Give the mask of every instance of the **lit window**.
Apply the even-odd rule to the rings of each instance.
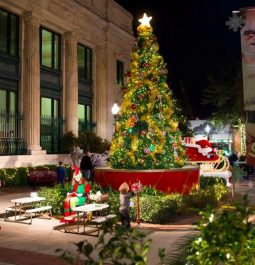
[[[0,9],[0,52],[2,52],[9,55],[17,57],[18,55],[18,16],[17,16],[6,11]]]
[[[118,60],[117,61],[117,84],[121,86],[125,85],[124,84],[124,63]]]
[[[41,28],[41,65],[45,66],[52,69],[59,70],[60,68],[60,37],[59,35],[45,29]]]
[[[77,51],[78,69],[78,78],[81,79],[91,80],[92,78],[92,51],[90,48],[83,46],[79,44],[77,47]]]

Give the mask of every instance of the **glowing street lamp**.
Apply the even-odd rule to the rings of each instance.
[[[205,130],[207,133],[208,135],[210,131],[210,129],[211,129],[209,125],[207,124],[205,128]]]
[[[208,141],[209,139],[209,135],[211,128],[208,123],[205,128],[205,132],[206,130]]]
[[[115,121],[116,120],[118,115],[118,113],[120,109],[117,103],[114,103],[112,109],[111,109],[114,116]]]

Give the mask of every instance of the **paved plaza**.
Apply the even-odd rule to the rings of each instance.
[[[97,241],[96,237],[64,233],[63,231],[53,230],[53,227],[60,225],[60,221],[54,218],[50,220],[39,218],[34,218],[32,225],[24,224],[20,223],[4,222],[3,218],[4,208],[11,205],[10,200],[16,198],[27,196],[29,196],[28,192],[24,193],[0,194],[0,224],[1,228],[0,233],[0,265],[28,265],[41,264],[48,265],[52,264],[59,265],[67,264],[64,260],[60,259],[55,251],[58,248],[65,250],[75,251],[76,247],[73,244],[86,239],[93,244]],[[148,233],[147,237],[152,239],[152,246],[148,257],[149,261],[148,264],[154,265],[159,263],[158,254],[158,248],[165,248],[168,252],[174,245],[178,238],[194,232],[195,226],[191,223],[195,220],[189,219],[191,220],[186,219],[176,224],[168,225],[160,225],[142,224],[139,226],[132,224],[137,229],[141,229]],[[239,194],[244,194],[248,192],[251,202],[255,207],[255,189],[250,182],[244,182],[236,187]]]

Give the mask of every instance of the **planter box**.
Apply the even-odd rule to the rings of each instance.
[[[200,169],[199,166],[189,166],[181,168],[166,169],[144,170],[137,170],[115,169],[108,167],[101,168],[99,167],[95,169],[95,182],[99,184],[104,187],[110,186],[117,191],[119,187],[123,182],[127,182],[130,186],[134,183],[139,181],[145,186],[151,186],[155,188],[160,191],[168,193],[174,193],[189,194],[189,193],[193,187],[199,187],[200,178],[199,173]]]

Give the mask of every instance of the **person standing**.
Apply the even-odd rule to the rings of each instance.
[[[92,161],[89,155],[89,153],[87,149],[84,149],[83,154],[83,156],[80,163],[80,170],[81,170],[84,177],[90,181],[92,181],[92,172],[94,167],[93,166]]]
[[[125,228],[129,228],[131,227],[130,222],[130,217],[129,213],[130,209],[130,198],[132,197],[132,193],[130,192],[129,191],[129,187],[127,183],[125,182],[121,184],[120,188],[119,186],[120,198],[120,205],[119,210],[121,219],[121,223]]]
[[[61,184],[64,185],[64,181],[68,179],[67,173],[62,161],[59,161],[59,163],[56,169],[57,177],[57,184]]]

